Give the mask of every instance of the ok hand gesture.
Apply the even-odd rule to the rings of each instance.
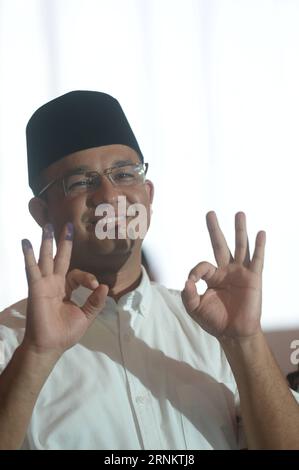
[[[262,291],[262,273],[264,257],[265,239],[265,232],[259,232],[256,238],[255,249],[251,260],[250,256],[246,225],[245,213],[237,213],[235,219],[235,253],[233,258],[218,223],[215,212],[209,212],[207,216],[207,224],[216,261],[217,267],[207,262],[202,262],[195,266],[191,271],[182,293],[182,297],[186,310],[194,320],[208,332],[219,339],[233,338],[238,339],[247,338],[260,332],[260,326]],[[203,295],[198,295],[195,283],[201,279],[207,283],[207,289]]]
[[[28,298],[26,330],[23,343],[26,347],[39,353],[47,353],[59,355],[78,342],[104,305],[108,291],[108,286],[100,285],[97,280],[92,274],[74,270],[67,276],[71,257],[73,233],[73,226],[69,223],[65,227],[58,245],[55,259],[53,259],[53,227],[48,223],[44,228],[38,264],[36,261],[31,244],[28,240],[23,240],[22,244],[28,281],[29,294]],[[71,290],[81,284],[93,291],[81,308],[70,300]]]

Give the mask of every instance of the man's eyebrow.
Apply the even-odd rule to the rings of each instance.
[[[135,164],[133,163],[137,164],[138,163],[134,162],[130,159],[128,160],[119,160],[113,161],[112,166],[112,167],[117,166],[121,166],[131,164]]]
[[[74,168],[70,170],[65,173],[65,176],[67,176],[75,174],[79,174],[85,171],[91,170],[90,169],[90,167],[85,165],[81,165],[81,166]]]

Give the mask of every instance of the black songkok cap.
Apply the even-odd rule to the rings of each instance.
[[[116,144],[121,144],[129,146],[137,152],[143,163],[143,157],[140,148],[126,117],[118,101],[108,94],[94,91],[72,91],[57,98],[47,103],[41,107],[33,114],[28,123],[26,129],[28,169],[30,186],[35,194],[37,190],[37,179],[42,170],[65,156],[77,151],[95,147]]]

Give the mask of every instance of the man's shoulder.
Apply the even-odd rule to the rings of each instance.
[[[26,316],[27,302],[27,298],[25,298],[7,307],[3,310],[0,313],[0,325],[4,325],[9,327],[17,326],[25,323]]]
[[[25,329],[26,321],[26,317],[27,299],[23,299],[5,308],[0,314],[0,341],[4,348],[2,351],[2,361],[0,361],[0,373],[6,366],[12,356],[15,349],[16,349],[23,339]]]
[[[172,298],[175,300],[180,300],[181,302],[181,292],[178,290],[165,287],[164,285],[156,282],[151,281],[151,286],[154,291],[159,292],[162,297]]]
[[[151,282],[152,291],[152,295],[154,295],[155,300],[159,300],[159,304],[164,303],[173,313],[177,312],[180,316],[182,315],[185,317],[187,314],[181,297],[181,293],[179,290],[168,288],[161,284],[155,282]]]
[[[178,328],[175,331],[181,330],[182,334],[180,337],[180,344],[186,354],[186,361],[190,363],[194,368],[200,367],[201,369],[208,368],[210,374],[217,378],[218,381],[225,383],[233,383],[232,388],[234,387],[234,383],[228,363],[218,340],[203,329],[187,312],[184,306],[181,296],[181,291],[174,289],[170,289],[160,284],[152,283],[155,295],[160,297],[162,302],[164,301],[167,307],[163,312],[167,313],[168,310],[171,314],[168,318],[172,320],[175,316]],[[160,301],[157,307],[161,305]]]
[[[206,334],[198,324],[191,318],[187,312],[183,303],[181,295],[181,291],[165,287],[164,285],[153,282],[151,282],[152,290],[152,307],[156,310],[161,312],[162,310],[166,315],[168,311],[172,318],[176,316],[176,319],[183,327],[186,332],[185,326],[187,326],[196,334]]]

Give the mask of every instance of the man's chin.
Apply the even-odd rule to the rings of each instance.
[[[74,244],[70,269],[76,268],[88,272],[95,273],[101,271],[117,272],[128,260],[132,254],[135,241],[130,239],[112,240],[107,239],[101,240],[95,238],[87,240],[79,242],[78,240]]]

